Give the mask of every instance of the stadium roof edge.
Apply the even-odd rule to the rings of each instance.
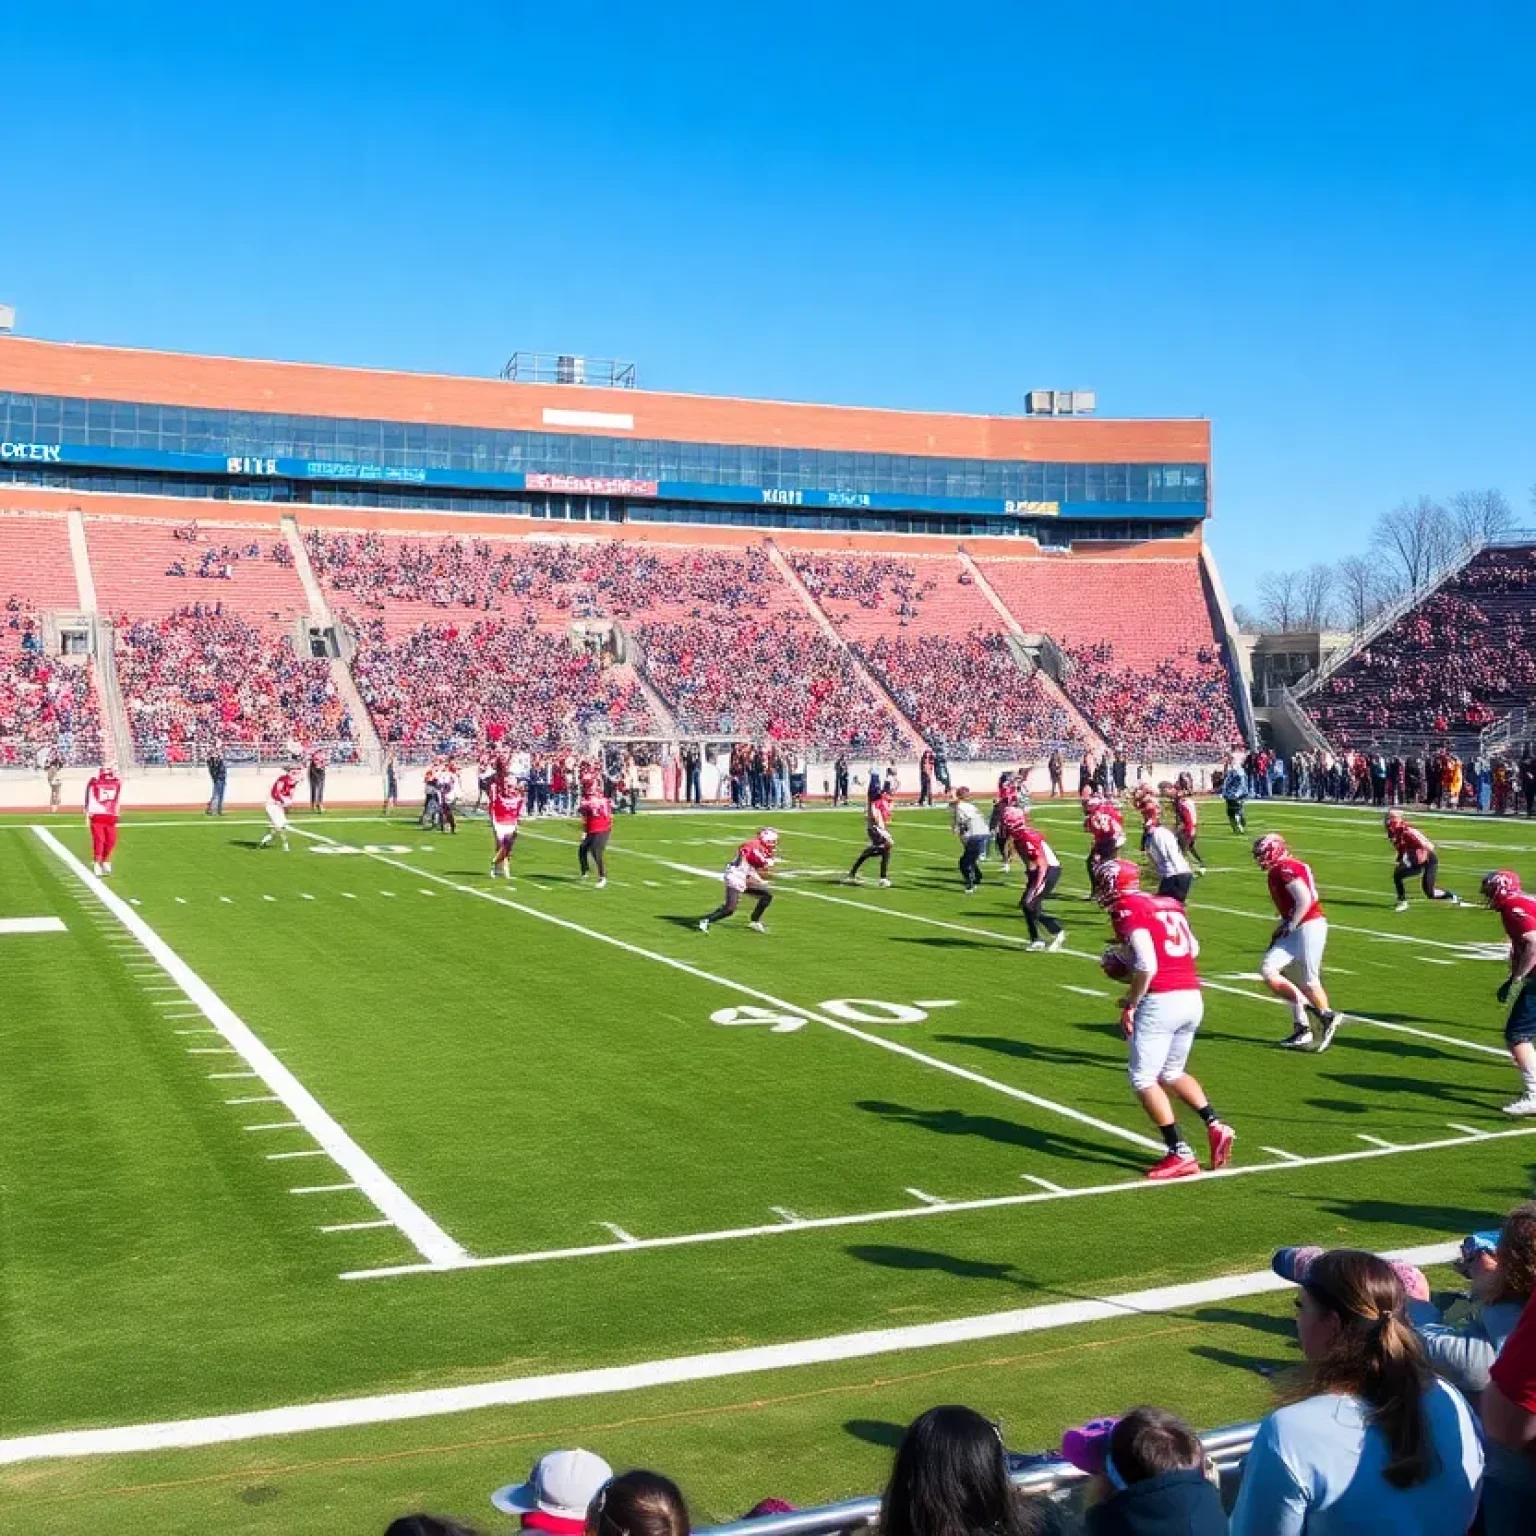
[[[473,383],[502,388],[579,391],[613,400],[615,408],[623,401],[644,397],[844,412],[872,412],[893,416],[941,416],[955,420],[1019,422],[1050,431],[1102,424],[1210,424],[1209,415],[1112,415],[1095,412],[1092,416],[1029,415],[1022,408],[1011,412],[964,411],[942,408],[855,404],[844,402],[639,387],[616,393],[605,386],[505,380],[494,374],[464,374],[350,363],[334,363],[292,358],[255,357],[215,352],[195,352],[94,341],[64,340],[11,333],[0,335],[0,356],[10,347],[35,347],[116,353],[140,357],[266,367],[456,384]]]

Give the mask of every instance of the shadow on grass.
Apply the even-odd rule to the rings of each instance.
[[[1463,1089],[1457,1085],[1433,1080],[1397,1075],[1365,1073],[1322,1073],[1323,1080],[1375,1095],[1414,1096],[1446,1104],[1484,1110],[1488,1108],[1487,1093]]]
[[[946,950],[1000,951],[1012,953],[1017,947],[1001,941],[989,942],[976,939],[940,936],[927,937],[923,936],[893,935],[887,937],[889,942],[923,946],[928,948]]]
[[[941,1273],[958,1278],[970,1278],[1008,1282],[1025,1289],[1034,1289],[1032,1283],[1018,1272],[1013,1264],[970,1260],[936,1251],[898,1245],[852,1245],[845,1251],[852,1257],[884,1268],[908,1271],[927,1271]]]
[[[1295,1342],[1296,1332],[1293,1318],[1288,1315],[1278,1315],[1257,1311],[1247,1311],[1221,1306],[1196,1308],[1188,1314],[1195,1321],[1218,1324],[1224,1326],[1243,1327],[1255,1332]]]
[[[1371,1106],[1365,1102],[1323,1098],[1313,1098],[1305,1101],[1308,1107],[1319,1109],[1332,1113],[1356,1115],[1369,1113]]]
[[[1425,1227],[1456,1235],[1497,1227],[1502,1223],[1504,1212],[1459,1207],[1373,1199],[1336,1199],[1320,1200],[1320,1207],[1346,1220],[1364,1223],[1382,1223],[1412,1228]]]
[[[885,1421],[862,1419],[849,1419],[843,1426],[845,1433],[859,1441],[893,1450],[899,1446],[905,1433],[905,1426]]]
[[[1397,1059],[1413,1058],[1440,1061],[1450,1060],[1465,1063],[1466,1053],[1426,1045],[1403,1043],[1375,1038],[1365,1038],[1349,1031],[1347,1013],[1344,1030],[1336,1037],[1333,1049],[1387,1056]],[[1388,1020],[1390,1015],[1373,1015]]]
[[[1295,1362],[1286,1360],[1239,1353],[1215,1346],[1195,1345],[1188,1352],[1193,1356],[1221,1366],[1269,1379]]]
[[[975,1137],[1044,1154],[1142,1171],[1148,1160],[1148,1154],[1114,1149],[1060,1132],[1030,1126],[995,1116],[972,1114],[954,1109],[923,1109],[882,1101],[856,1101],[858,1109],[940,1135]]]
[[[1084,1065],[1113,1071],[1123,1076],[1124,1065],[1122,1060],[1108,1060],[1104,1056],[1084,1050],[1047,1045],[1005,1037],[966,1035],[934,1035],[935,1041],[990,1051],[1016,1059],[1056,1065]]]
[[[258,849],[262,846],[258,838],[236,838],[229,840],[228,846],[249,849]]]

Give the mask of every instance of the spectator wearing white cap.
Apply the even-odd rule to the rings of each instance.
[[[491,1497],[492,1504],[502,1512],[521,1516],[521,1530],[542,1532],[552,1536],[581,1536],[586,1524],[587,1510],[594,1497],[613,1477],[612,1469],[602,1457],[580,1448],[548,1452],[535,1463],[526,1481],[498,1489]]]

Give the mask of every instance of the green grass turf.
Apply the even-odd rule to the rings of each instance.
[[[396,860],[255,850],[249,816],[128,819],[112,885],[258,1034],[421,1208],[477,1256],[611,1242],[608,1222],[642,1238],[775,1223],[774,1206],[808,1218],[916,1207],[912,1188],[947,1201],[1019,1195],[1027,1174],[1068,1188],[1136,1181],[1149,1154],[1130,1142],[814,1023],[792,1032],[711,1023],[714,1011],[750,1002],[727,979],[811,1010],[833,999],[954,1000],[919,1024],[855,1027],[1141,1135],[1107,983],[1092,963],[1106,936],[1096,908],[1060,900],[1078,957],[1024,955],[1015,876],[963,898],[942,817],[900,813],[894,890],[839,888],[834,874],[862,842],[859,813],[782,815],[786,874],[764,938],[736,920],[703,937],[687,924],[717,901],[719,868],[752,819],[715,813],[620,820],[606,892],[576,883],[569,823],[529,826],[510,891],[487,881],[484,823],[439,840],[407,823],[300,818],[336,841],[404,846]],[[341,1282],[340,1272],[419,1261],[398,1231],[317,1232],[377,1215],[357,1192],[294,1197],[291,1186],[343,1181],[325,1159],[267,1160],[311,1145],[303,1131],[245,1132],[283,1107],[224,1103],[265,1088],[207,1074],[239,1068],[179,1005],[116,924],[21,823],[0,825],[0,915],[59,914],[68,934],[0,937],[0,1199],[4,1200],[1,1434],[178,1417],[629,1361],[943,1318],[1258,1268],[1282,1241],[1406,1244],[1485,1226],[1531,1189],[1536,1137],[1108,1195],[481,1270]],[[771,1490],[805,1501],[870,1487],[887,1451],[844,1420],[899,1421],[936,1398],[976,1398],[1040,1443],[1150,1370],[1151,1392],[1208,1423],[1261,1408],[1264,1390],[1224,1331],[1251,1322],[1199,1319],[1199,1341],[1152,1317],[1134,1334],[1074,1329],[1103,1353],[1054,1352],[1065,1333],[569,1404],[147,1458],[14,1468],[0,1485],[37,1503],[32,1529],[78,1528],[124,1485],[167,1481],[174,1489],[122,1497],[122,1514],[163,1529],[296,1529],[348,1509],[367,1530],[416,1497],[465,1510],[571,1425],[630,1424],[597,1448],[678,1469],[707,1512],[721,1515]],[[1366,1150],[1361,1132],[1399,1143],[1459,1136],[1451,1122],[1500,1131],[1516,1078],[1499,1057],[1360,1024],[1321,1059],[1276,1053],[1287,1020],[1248,980],[1273,924],[1261,876],[1211,809],[1202,840],[1213,867],[1191,904],[1205,975],[1252,997],[1212,991],[1192,1066],[1239,1133],[1238,1165]],[[1499,966],[1458,946],[1499,944],[1498,920],[1480,909],[1392,911],[1388,848],[1375,817],[1277,804],[1252,808],[1252,832],[1278,826],[1314,865],[1334,927],[1328,954],[1336,1003],[1409,1028],[1500,1047]],[[1535,869],[1536,832],[1520,823],[1426,821],[1442,850],[1442,881],[1470,893],[1488,866]],[[1039,813],[1080,891],[1082,836],[1067,806]],[[468,885],[594,931],[585,934],[455,889]],[[602,942],[595,933],[711,973],[713,981]],[[66,820],[59,835],[83,855],[84,831]],[[1021,1378],[985,1361],[1032,1359]]]

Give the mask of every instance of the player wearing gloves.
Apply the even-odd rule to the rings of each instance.
[[[1292,1007],[1293,1031],[1280,1043],[1284,1048],[1296,1050],[1313,1047],[1314,1039],[1308,1017],[1309,1012],[1319,1020],[1323,1032],[1315,1047],[1319,1053],[1330,1048],[1343,1017],[1332,1009],[1320,975],[1327,934],[1327,923],[1310,866],[1292,856],[1283,837],[1269,832],[1256,840],[1251,851],[1255,861],[1267,875],[1269,891],[1280,919],[1261,963],[1261,977],[1270,990]]]

